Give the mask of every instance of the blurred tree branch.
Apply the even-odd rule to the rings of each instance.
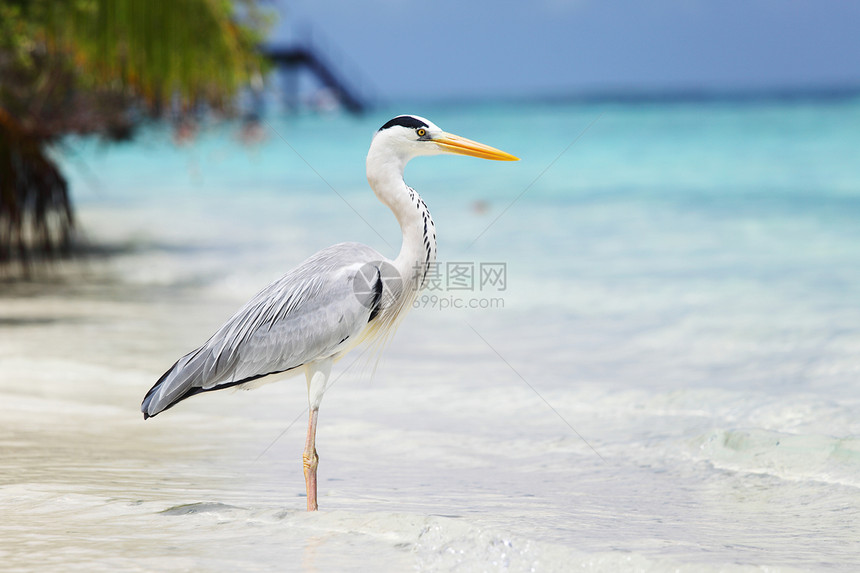
[[[256,49],[270,18],[251,0],[0,0],[0,266],[19,260],[26,271],[28,261],[69,251],[73,220],[65,179],[47,151],[53,142],[68,134],[95,134],[113,141],[128,140],[141,122],[170,116],[177,121],[200,109],[229,115],[237,91],[264,72],[265,63]]]

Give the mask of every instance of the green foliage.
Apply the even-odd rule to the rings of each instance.
[[[78,0],[71,2],[43,1],[29,4],[29,16],[43,23],[44,40],[55,49],[68,53],[83,74],[83,78],[92,88],[104,82],[112,82],[130,89],[150,103],[166,101],[175,96],[185,105],[201,101],[219,105],[260,69],[260,60],[254,49],[260,38],[258,28],[239,25],[234,19],[234,3],[223,0]]]
[[[176,119],[201,108],[229,114],[236,91],[263,73],[265,64],[256,49],[268,19],[251,0],[17,0],[0,0],[0,262],[24,258],[27,252],[51,253],[67,242],[72,221],[64,179],[45,150],[50,143],[69,133],[94,133],[116,141],[130,137],[135,126],[148,117],[157,118],[169,113]]]

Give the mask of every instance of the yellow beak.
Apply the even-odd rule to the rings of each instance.
[[[453,134],[443,133],[441,135],[433,137],[431,140],[444,150],[450,153],[472,156],[491,160],[510,161],[518,161],[519,158],[500,150]]]

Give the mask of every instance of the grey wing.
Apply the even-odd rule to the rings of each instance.
[[[378,310],[382,296],[381,263],[385,260],[375,249],[356,243],[342,243],[321,251],[261,291],[233,316],[201,347],[181,358],[159,380],[146,395],[140,408],[146,419],[197,393],[239,385],[267,375],[292,370],[310,362],[335,355],[359,335]]]

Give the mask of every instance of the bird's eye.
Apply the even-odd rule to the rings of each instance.
[[[420,137],[422,137],[426,135],[426,130],[422,128],[421,128],[417,130],[417,135]]]

